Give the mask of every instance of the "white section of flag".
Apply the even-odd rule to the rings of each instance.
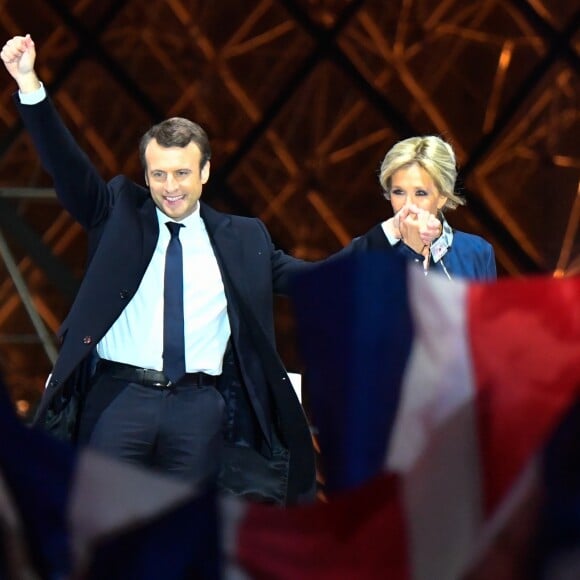
[[[474,411],[475,388],[470,358],[466,316],[467,284],[433,278],[428,281],[418,270],[409,269],[409,299],[414,325],[414,341],[403,384],[402,402],[395,424],[387,461],[387,469],[401,475],[403,483],[403,502],[409,539],[410,566],[414,580],[450,579],[457,577],[467,564],[466,558],[472,551],[482,520],[482,505],[476,419]]]

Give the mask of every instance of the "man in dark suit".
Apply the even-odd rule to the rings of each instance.
[[[37,422],[44,424],[62,415],[61,407],[73,389],[86,393],[76,432],[78,441],[125,460],[197,481],[215,477],[217,468],[222,489],[272,503],[292,503],[313,498],[315,486],[314,456],[308,424],[274,346],[273,293],[286,293],[291,277],[309,265],[275,249],[263,223],[257,219],[228,215],[215,211],[199,200],[210,171],[210,148],[203,128],[185,119],[173,118],[153,127],[142,139],[141,151],[147,189],[119,175],[107,183],[101,177],[65,127],[35,73],[36,48],[30,36],[9,39],[1,53],[4,64],[20,89],[14,100],[46,170],[52,175],[59,200],[88,233],[89,261],[79,292],[60,331],[61,349],[40,405]]]

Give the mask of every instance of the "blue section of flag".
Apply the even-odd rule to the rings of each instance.
[[[67,506],[69,490],[76,464],[76,455],[72,447],[37,430],[25,426],[16,415],[4,385],[0,383],[0,470],[14,500],[26,531],[26,537],[35,566],[43,579],[61,578],[70,571],[71,561],[67,516]]]
[[[544,493],[537,536],[537,543],[531,551],[533,562],[531,568],[535,571],[534,578],[545,580],[553,578],[577,578],[580,570],[580,400],[578,400],[555,431],[544,452],[542,464],[542,479],[544,487]]]
[[[304,385],[321,448],[323,468],[328,491],[332,492],[360,485],[382,471],[388,442],[399,401],[401,384],[411,348],[413,330],[408,301],[406,262],[394,254],[386,253],[358,253],[322,264],[297,279],[292,294],[295,307],[299,341],[306,370]]]

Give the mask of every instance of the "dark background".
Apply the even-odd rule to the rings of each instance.
[[[207,1],[165,0],[9,0],[0,3],[0,44],[15,34],[31,33],[38,48],[37,70],[75,136],[107,179],[121,171],[142,182],[137,150],[138,139],[152,123],[173,115],[190,117],[208,129],[214,150],[212,174],[203,198],[220,210],[261,217],[278,245],[295,255],[309,259],[324,257],[390,214],[376,178],[382,156],[397,140],[415,134],[440,134],[454,144],[461,169],[460,185],[469,205],[447,215],[452,225],[483,236],[494,245],[501,277],[538,274],[569,275],[580,272],[580,136],[580,8],[569,0],[329,0]],[[22,413],[37,400],[54,356],[54,334],[67,311],[84,268],[85,234],[55,202],[50,180],[41,168],[12,103],[13,81],[2,68],[0,91],[0,364]],[[278,346],[290,370],[300,370],[289,305],[281,300],[277,305]]]

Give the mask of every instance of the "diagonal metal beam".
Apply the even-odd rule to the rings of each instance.
[[[317,31],[314,35],[316,46],[295,73],[280,88],[278,95],[264,112],[259,122],[255,124],[245,137],[241,141],[237,149],[214,174],[214,185],[217,189],[233,172],[245,156],[263,135],[273,122],[285,104],[289,102],[318,64],[329,54],[335,38],[349,21],[352,16],[364,4],[364,0],[355,0],[343,11],[333,27],[326,29],[314,25],[294,3],[287,0],[279,0],[293,18],[301,16],[309,27],[308,31]]]
[[[573,70],[580,71],[580,56],[573,46],[573,39],[579,25],[580,13],[580,9],[573,15],[563,31],[554,28],[532,5],[528,0],[511,0],[511,2],[527,19],[536,30],[540,36],[549,39],[550,44],[558,49],[562,58],[567,61]]]
[[[358,11],[364,7],[365,0],[353,1],[342,11],[333,27],[329,29],[315,23],[304,10],[299,6],[295,0],[279,0],[299,24],[319,45],[319,51],[322,57],[331,60],[348,76],[353,80],[369,102],[373,105],[378,112],[382,114],[396,132],[405,137],[417,134],[417,130],[401,112],[375,87],[362,74],[340,47],[336,41],[337,36],[354,17]]]
[[[128,3],[128,0],[120,0],[113,2],[109,10],[96,26],[94,31],[88,28],[76,17],[62,0],[46,0],[49,4],[60,17],[68,28],[72,30],[77,37],[85,55],[91,55],[106,68],[111,75],[142,110],[146,112],[154,122],[161,121],[164,117],[163,112],[159,108],[130,76],[126,72],[124,68],[104,49],[99,38],[107,26]]]
[[[23,199],[56,199],[56,195],[53,188],[18,187],[2,187],[0,190],[0,198]]]
[[[0,254],[12,279],[14,286],[20,297],[22,303],[44,348],[46,354],[51,364],[55,363],[57,356],[57,351],[49,333],[34,305],[32,298],[24,280],[12,255],[4,237],[0,231]]]
[[[569,49],[572,41],[580,26],[580,9],[562,32],[557,34],[553,30],[548,35],[551,41],[550,47],[544,58],[532,69],[515,94],[498,117],[492,130],[481,138],[462,167],[460,173],[460,180],[466,180],[479,164],[490,152],[512,120],[558,59],[562,57],[563,53],[569,55]],[[485,203],[476,196],[470,196],[469,203],[475,214],[487,228],[493,231],[499,242],[521,266],[524,272],[539,272],[541,268],[521,247],[497,217],[491,213]],[[526,2],[516,0],[516,4],[528,6]],[[545,28],[550,26],[544,20]]]
[[[568,52],[565,48],[569,48],[572,40],[580,27],[580,9],[560,34],[552,35],[550,47],[546,55],[531,71],[521,85],[519,89],[506,106],[497,120],[492,131],[486,134],[479,142],[464,165],[462,173],[465,178],[489,152],[496,141],[505,130],[509,123],[537,87],[553,65],[563,54]],[[580,63],[577,63],[575,71],[580,67]]]
[[[80,36],[78,48],[65,59],[58,71],[55,71],[54,79],[47,87],[49,94],[55,93],[66,80],[77,65],[86,55],[86,48]],[[8,150],[20,135],[24,129],[23,123],[19,120],[5,133],[0,141],[0,157],[4,156]],[[113,3],[109,10],[104,13],[96,24],[96,29],[101,32],[107,27],[110,22],[114,20],[120,10],[127,4],[128,0],[118,0],[118,2]],[[54,10],[60,14],[59,9],[55,4],[58,0],[48,0]],[[66,10],[70,18],[74,19],[68,10]],[[61,3],[58,3],[63,10]]]
[[[0,198],[0,229],[10,235],[26,252],[31,259],[44,271],[51,282],[67,299],[72,300],[76,294],[79,283],[62,261],[57,258],[37,234],[18,214],[9,203]]]

